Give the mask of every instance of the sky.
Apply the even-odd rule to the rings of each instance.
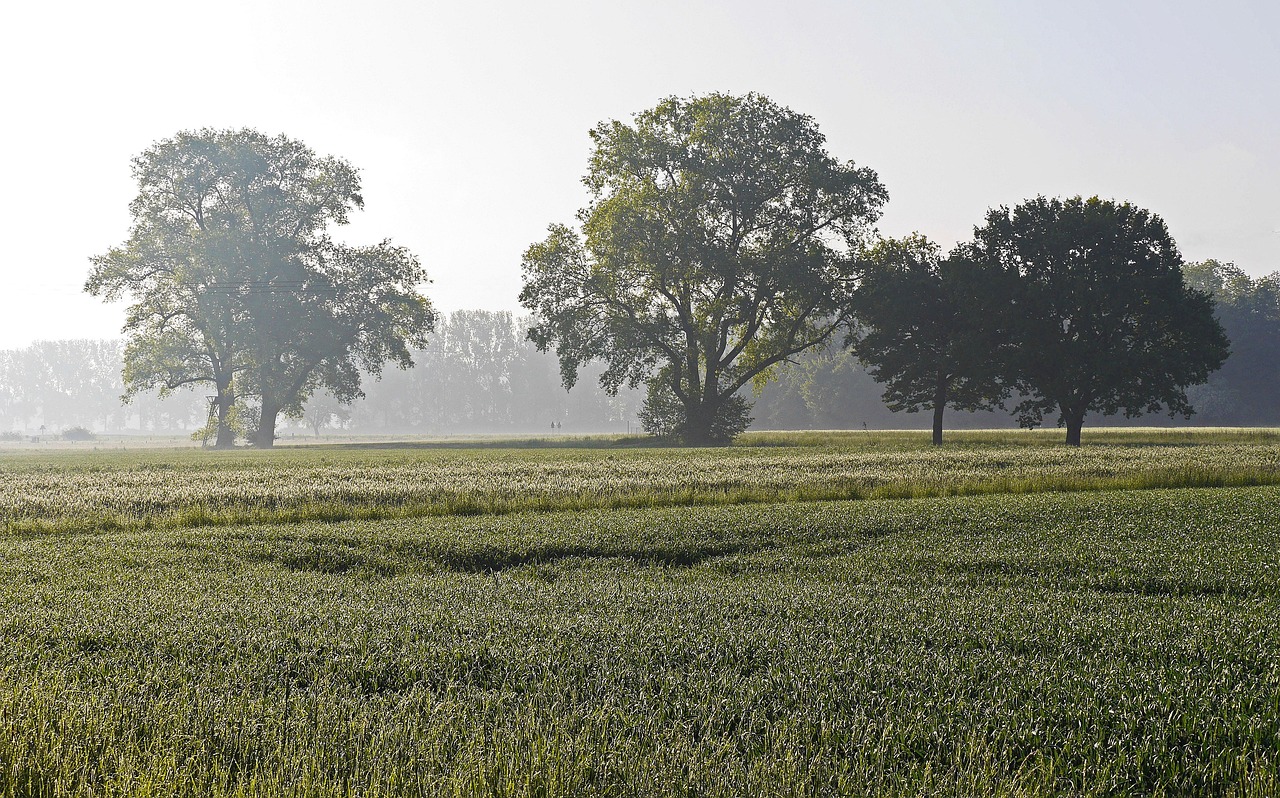
[[[149,145],[185,129],[248,127],[301,140],[320,154],[343,157],[361,170],[366,208],[334,236],[355,245],[389,239],[417,253],[433,280],[423,289],[439,309],[518,310],[521,254],[554,223],[570,223],[589,197],[580,181],[591,149],[587,131],[603,120],[626,120],[669,96],[756,91],[816,120],[834,157],[876,170],[891,196],[878,227],[883,235],[925,234],[947,247],[969,237],[988,209],[1037,196],[1098,196],[1133,202],[1162,216],[1188,261],[1216,257],[1258,276],[1280,268],[1280,5],[1268,2],[1046,2],[1023,0],[837,2],[833,0],[645,0],[439,3],[428,0],[230,0],[208,4],[122,1],[26,3],[7,9],[0,47],[4,189],[0,194],[0,349],[23,347],[38,339],[118,337],[125,308],[82,293],[91,258],[126,240],[135,188],[129,161]]]

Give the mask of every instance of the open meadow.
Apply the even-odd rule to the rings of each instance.
[[[147,795],[281,796],[474,795],[1280,795],[1280,437],[1273,430],[1087,430],[1083,449],[1061,447],[1059,431],[956,434],[937,452],[922,433],[757,433],[726,449],[643,448],[630,439],[542,440],[507,449],[495,442],[303,447],[266,451],[26,449],[0,455],[0,796]]]

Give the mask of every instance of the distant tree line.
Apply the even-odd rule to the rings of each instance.
[[[547,433],[555,423],[557,432],[625,432],[636,423],[642,393],[628,390],[611,397],[590,381],[567,393],[561,386],[557,360],[539,351],[525,336],[530,322],[508,312],[460,311],[442,317],[426,346],[412,350],[415,369],[386,371],[379,377],[363,374],[364,397],[344,404],[327,391],[314,391],[300,409],[283,418],[281,428],[295,434],[340,429],[370,433]],[[50,436],[75,426],[103,432],[202,433],[214,395],[198,384],[168,392],[162,399],[153,392],[135,392],[123,403],[124,341],[70,340],[37,342],[23,349],[0,351],[0,431],[37,435],[43,426]],[[253,425],[234,426],[237,415],[251,415],[251,398],[243,398],[231,431],[245,441],[253,441]]]
[[[1234,264],[1207,260],[1185,266],[1184,274],[1189,284],[1213,297],[1216,315],[1230,341],[1231,354],[1220,370],[1210,375],[1207,383],[1189,388],[1188,394],[1202,423],[1230,426],[1280,423],[1280,272],[1253,279]]]
[[[626,432],[635,421],[642,394],[626,390],[610,396],[592,381],[567,392],[562,388],[556,359],[538,351],[527,335],[531,320],[508,313],[476,310],[455,312],[441,319],[426,346],[412,351],[414,369],[385,371],[380,380],[365,380],[364,397],[352,404],[350,428],[368,432],[445,434],[479,432],[550,432],[554,423],[556,432]]]
[[[412,351],[415,369],[390,371],[364,381],[365,397],[345,406],[325,391],[311,395],[301,416],[287,418],[281,429],[288,435],[340,430],[373,434],[540,433],[560,422],[559,432],[622,432],[637,426],[645,391],[625,389],[613,397],[598,386],[599,364],[588,366],[580,383],[570,393],[561,388],[558,361],[552,354],[539,352],[525,334],[532,321],[505,312],[459,311],[442,317],[427,346]],[[121,403],[124,342],[117,340],[40,341],[19,350],[0,350],[0,431],[36,435],[42,425],[50,435],[78,425],[101,432],[189,434],[200,430],[208,416],[208,393],[196,385],[161,398],[153,393],[138,393]],[[1187,388],[1187,397],[1197,410],[1192,422],[1200,426],[1280,425],[1280,277],[1280,273],[1254,279],[1232,264],[1207,261],[1185,266],[1188,283],[1214,296],[1214,312],[1231,340],[1231,356],[1204,384]],[[932,414],[894,412],[870,370],[838,338],[821,347],[805,351],[756,394],[744,389],[743,400],[752,402],[753,429],[791,429],[930,428]],[[949,425],[961,428],[1016,427],[1016,418],[1003,410],[952,413]]]
[[[138,394],[128,405],[120,400],[124,390],[122,379],[124,344],[121,340],[76,340],[38,341],[26,348],[0,351],[0,433],[20,432],[37,436],[42,427],[50,436],[77,427],[101,431],[189,431],[204,421],[205,398],[187,390],[164,398],[149,394]]]

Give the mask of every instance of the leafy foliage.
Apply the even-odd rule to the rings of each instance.
[[[387,360],[409,365],[408,346],[423,343],[435,317],[430,305],[416,290],[427,276],[409,252],[386,242],[374,247],[351,248],[333,243],[326,233],[329,224],[346,224],[350,211],[363,205],[357,170],[341,159],[320,157],[300,142],[281,136],[270,138],[253,130],[203,130],[161,141],[133,160],[139,194],[130,207],[133,224],[128,242],[96,259],[85,290],[112,300],[128,294],[133,299],[126,324],[125,381],[128,395],[157,386],[164,392],[193,383],[212,382],[217,392],[219,446],[231,444],[230,414],[238,394],[255,396],[260,411],[255,443],[270,447],[278,413],[298,410],[311,391],[323,385],[347,401],[361,393],[358,366],[375,375]]]
[[[314,434],[318,437],[323,430],[331,426],[341,426],[349,421],[351,416],[349,406],[342,403],[329,392],[319,392],[311,395],[308,400],[300,418],[313,430]]]
[[[76,426],[64,430],[61,434],[61,439],[69,441],[91,441],[97,439],[93,431],[81,426]]]
[[[671,384],[660,371],[658,377],[649,383],[647,393],[638,415],[642,428],[651,434],[659,437],[680,440],[696,437],[696,433],[690,429],[688,415],[685,406],[671,389]],[[718,407],[707,433],[708,441],[718,443],[729,442],[747,429],[751,422],[750,407],[745,398],[738,394],[723,401]]]
[[[1204,381],[1228,356],[1228,341],[1214,316],[1211,297],[1184,284],[1181,257],[1161,218],[1130,204],[1077,197],[1065,200],[1039,197],[1012,208],[992,209],[965,255],[995,278],[990,289],[1008,298],[1002,323],[1012,343],[1004,367],[1014,388],[1025,397],[1014,409],[1023,425],[1039,425],[1045,413],[1057,412],[1059,423],[1067,425],[1067,442],[1077,444],[1086,412],[1132,416],[1159,411],[1188,416],[1192,413],[1184,388]]]
[[[660,379],[685,410],[680,436],[689,443],[721,443],[743,414],[722,409],[745,385],[766,377],[772,368],[827,338],[838,325],[853,273],[851,254],[861,243],[887,195],[872,171],[832,159],[814,121],[752,93],[742,97],[716,94],[688,99],[671,98],[636,116],[634,124],[603,122],[591,134],[595,147],[585,181],[594,199],[580,214],[583,235],[563,225],[551,225],[548,237],[525,252],[522,303],[538,315],[529,336],[544,350],[555,347],[566,387],[574,385],[579,368],[596,358],[607,364],[599,382],[610,391]]]
[[[942,444],[942,412],[947,405],[967,411],[995,408],[1008,393],[998,371],[1000,336],[991,321],[999,316],[993,312],[992,284],[959,252],[943,259],[937,246],[918,234],[902,240],[882,240],[863,257],[863,274],[849,306],[854,326],[848,340],[852,351],[877,381],[885,384],[884,398],[889,410],[915,412],[924,407],[934,411],[934,444]]]

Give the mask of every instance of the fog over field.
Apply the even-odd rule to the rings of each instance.
[[[337,234],[356,243],[391,238],[418,254],[432,280],[427,292],[440,309],[518,310],[520,253],[554,220],[568,220],[586,197],[580,182],[590,146],[586,131],[602,120],[623,119],[671,94],[758,91],[819,120],[834,154],[877,170],[890,192],[880,229],[894,236],[919,230],[947,246],[968,236],[987,208],[1042,194],[1125,198],[1163,215],[1188,260],[1229,260],[1254,276],[1280,269],[1280,151],[1273,144],[1280,125],[1280,9],[1266,2],[1089,2],[1033,8],[1015,0],[865,4],[808,0],[781,6],[765,2],[685,2],[421,4],[383,0],[365,3],[229,0],[213,15],[202,6],[134,0],[74,8],[26,2],[9,9],[0,66],[6,76],[6,125],[0,140],[10,157],[0,219],[6,247],[0,287],[0,350],[44,340],[118,337],[125,310],[82,293],[90,258],[123,240],[135,191],[128,160],[156,141],[183,129],[250,127],[300,138],[321,153],[341,155],[363,170],[368,208]]]

